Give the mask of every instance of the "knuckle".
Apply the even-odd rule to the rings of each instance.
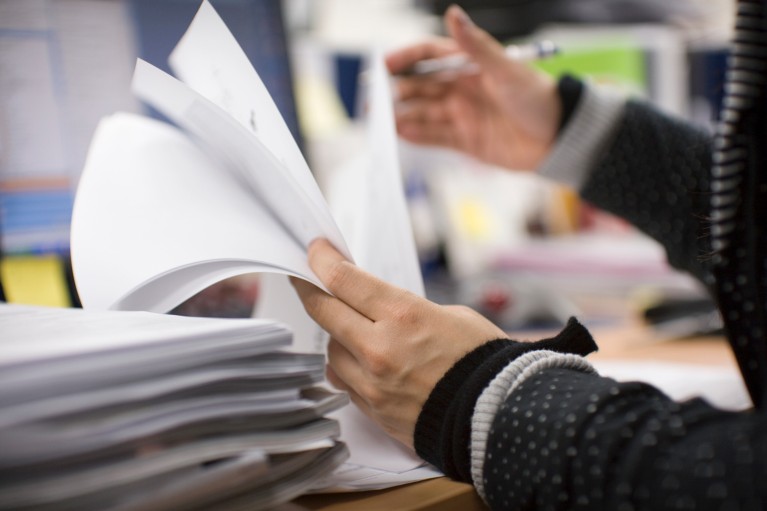
[[[313,293],[304,299],[304,305],[306,310],[312,318],[316,319],[322,317],[327,306],[326,296],[322,293]]]
[[[350,264],[345,261],[336,261],[329,265],[326,271],[324,282],[330,291],[340,289],[349,278],[349,274]]]
[[[387,401],[386,398],[386,394],[378,386],[374,385],[368,385],[365,390],[365,398],[370,406],[372,408],[379,411],[384,407]]]
[[[394,322],[401,326],[406,327],[412,326],[418,323],[420,318],[420,312],[417,307],[412,306],[411,304],[402,300],[396,300],[391,310],[391,317]]]
[[[390,358],[376,349],[368,349],[364,354],[368,371],[375,379],[384,379],[391,373],[392,365]]]
[[[326,349],[326,354],[328,363],[332,366],[336,362],[337,358],[343,349],[336,339],[331,338],[328,342]]]
[[[475,317],[479,314],[473,309],[467,306],[463,305],[456,305],[452,307],[456,314],[463,317]]]

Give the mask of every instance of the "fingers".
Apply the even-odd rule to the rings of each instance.
[[[436,101],[428,99],[414,99],[405,103],[399,103],[395,109],[395,115],[397,122],[421,121],[425,121],[443,124],[449,121],[451,116],[449,111],[444,101]]]
[[[354,403],[369,417],[374,418],[373,410],[368,400],[364,395],[365,388],[370,386],[370,382],[363,372],[356,358],[339,342],[332,337],[327,346],[328,364],[326,368],[326,378],[335,388],[347,392]]]
[[[393,52],[386,57],[386,63],[392,75],[406,74],[418,61],[442,57],[459,51],[456,42],[450,39],[440,38]],[[399,76],[396,85],[396,96],[398,101],[406,101],[412,98],[424,97],[429,98],[438,98],[444,96],[452,86],[449,80],[445,80],[439,76]]]
[[[339,390],[344,391],[348,394],[353,403],[367,416],[375,419],[373,412],[367,401],[351,387],[344,382],[336,373],[332,366],[328,365],[326,368],[326,377],[333,387]]]
[[[350,392],[350,387],[338,376],[334,370],[331,365],[326,365],[326,378],[329,383],[335,388],[342,391]]]
[[[350,339],[357,335],[364,339],[372,327],[372,322],[353,308],[337,298],[326,293],[309,282],[299,279],[291,279],[291,282],[296,290],[308,314],[315,321],[334,338],[343,339]]]
[[[508,64],[503,47],[498,41],[485,31],[475,25],[463,9],[454,4],[447,11],[445,15],[445,23],[448,31],[458,44],[460,48],[471,56],[482,68],[490,71],[497,69],[499,65]]]
[[[429,78],[415,77],[416,78],[402,79],[398,80],[397,85],[398,96],[395,106],[395,118],[398,135],[411,142],[418,143],[431,143],[421,136],[422,131],[420,126],[423,122],[437,124],[442,130],[448,122],[449,114],[445,104],[444,98],[448,93],[453,84],[433,80]]]
[[[455,113],[449,109],[446,101],[419,98],[398,104],[395,110],[395,118],[397,131],[401,137],[413,143],[448,147],[452,147],[456,141],[454,119]]]
[[[328,374],[328,380],[336,387],[343,390],[352,390],[359,391],[361,386],[368,382],[359,361],[344,345],[332,336],[327,346]]]
[[[436,100],[445,96],[455,85],[449,81],[439,80],[429,76],[425,77],[402,78],[397,81],[397,101],[407,101],[416,98],[427,98]]]
[[[456,140],[453,130],[446,129],[445,125],[428,121],[414,120],[397,123],[397,130],[401,137],[410,142],[421,145],[430,145],[457,149]]]
[[[331,293],[345,304],[373,321],[383,319],[387,314],[390,304],[405,305],[413,300],[412,296],[402,289],[389,284],[362,270],[345,259],[327,240],[319,239],[312,242],[308,249],[309,263],[312,269]],[[323,313],[323,319],[329,322],[337,322],[336,317],[324,315],[324,312],[337,312],[338,306],[327,307]],[[346,335],[339,337],[346,340]]]
[[[455,41],[445,38],[437,38],[426,42],[408,47],[391,53],[386,56],[385,61],[390,73],[393,75],[404,73],[410,70],[416,62],[426,59],[442,57],[459,51]]]

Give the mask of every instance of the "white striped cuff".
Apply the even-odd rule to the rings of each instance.
[[[570,187],[577,191],[581,189],[589,174],[616,132],[618,123],[623,114],[626,99],[616,93],[597,89],[584,84],[583,93],[573,115],[547,158],[538,169],[538,174]]]
[[[472,425],[470,450],[471,462],[471,472],[474,486],[481,497],[486,502],[483,480],[483,472],[487,441],[489,432],[499,408],[520,384],[541,370],[552,368],[561,368],[572,369],[588,373],[596,373],[592,365],[581,356],[570,354],[563,354],[545,350],[536,350],[522,355],[507,365],[490,383],[483,391],[477,401],[472,418]]]

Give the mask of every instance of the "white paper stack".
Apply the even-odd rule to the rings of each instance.
[[[361,150],[343,183],[343,196],[352,199],[333,209],[343,217],[338,224],[299,148],[260,77],[220,16],[206,0],[168,59],[175,77],[142,60],[137,62],[132,87],[139,98],[172,121],[173,125],[139,115],[118,112],[102,119],[94,135],[73,208],[71,246],[73,269],[79,296],[85,309],[166,312],[211,285],[230,277],[261,271],[258,315],[289,324],[294,334],[294,350],[323,353],[327,335],[306,313],[286,278],[288,274],[324,287],[307,262],[307,247],[315,238],[326,238],[359,266],[385,280],[423,296],[423,285],[400,173],[389,78],[381,55],[374,59],[369,74],[369,142]],[[341,425],[341,438],[351,452],[348,463],[316,486],[323,490],[370,490],[440,476],[409,448],[388,436],[380,426],[351,405],[334,415]]]
[[[246,503],[249,509],[266,509],[300,495],[348,458],[345,445],[337,441],[339,425],[324,416],[348,402],[348,397],[316,387],[325,373],[323,356],[280,352],[291,343],[291,332],[281,324],[268,320],[191,318],[150,313],[43,308],[1,304],[0,315],[0,509],[226,509]]]

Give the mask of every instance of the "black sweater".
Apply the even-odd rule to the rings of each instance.
[[[763,2],[741,2],[722,125],[714,139],[639,102],[628,102],[614,138],[594,167],[581,191],[583,198],[628,220],[664,245],[671,264],[700,278],[718,299],[730,341],[756,408],[738,413],[719,411],[699,398],[678,404],[647,384],[618,382],[580,371],[560,368],[544,369],[529,377],[508,396],[494,417],[487,441],[482,483],[488,504],[494,509],[715,510],[767,510],[767,415],[764,407],[767,367],[767,298],[767,237],[764,230],[767,220],[767,162],[763,162],[766,118],[763,90],[767,90],[767,40]],[[594,348],[589,335],[574,321],[557,338],[521,349],[514,341],[498,341],[466,356],[438,383],[424,407],[416,427],[415,444],[418,453],[456,479],[471,482],[468,441],[474,402],[495,373],[525,351],[542,348],[585,354]]]

